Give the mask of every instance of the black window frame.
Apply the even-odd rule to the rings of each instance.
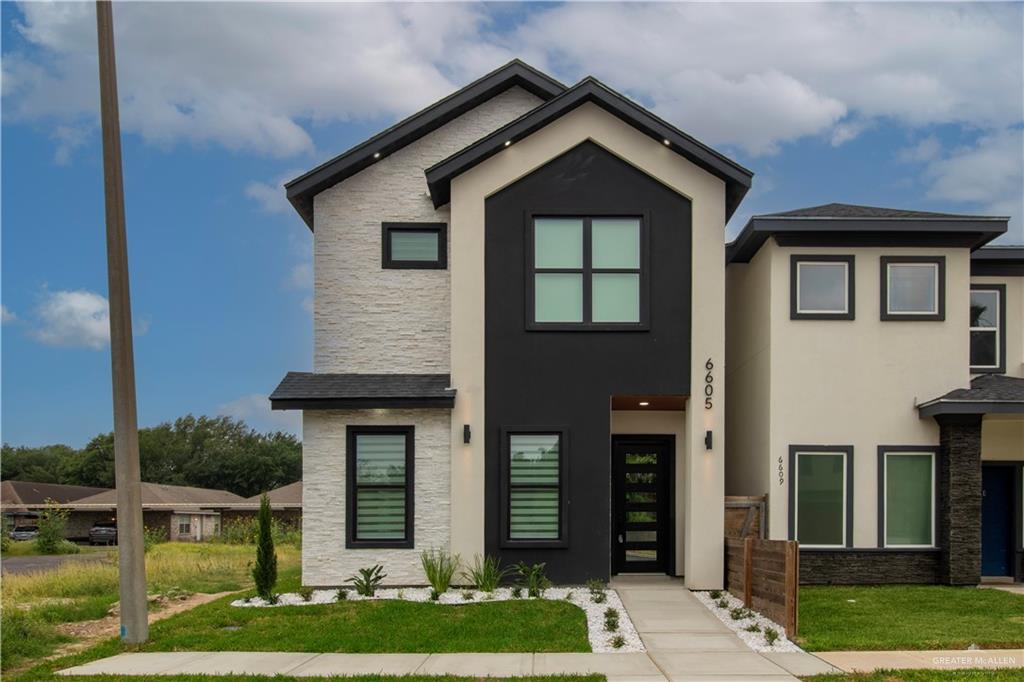
[[[998,325],[995,331],[997,347],[997,365],[991,367],[970,365],[970,373],[975,374],[1004,374],[1006,370],[1006,299],[1007,287],[1005,283],[971,283],[970,291],[997,291],[999,298],[998,313]],[[974,331],[969,322],[969,334]],[[968,359],[970,363],[970,354]]]
[[[441,222],[382,222],[382,269],[447,269],[448,265],[447,223]],[[438,243],[438,259],[430,261],[420,261],[398,260],[393,259],[391,255],[391,243],[390,236],[394,232],[434,233],[437,237]]]
[[[877,449],[877,477],[878,481],[877,500],[877,546],[881,549],[905,550],[932,549],[938,548],[939,536],[939,495],[940,491],[939,470],[939,447],[933,445],[923,446],[891,445],[879,445]],[[932,476],[933,480],[932,501],[932,545],[891,545],[887,544],[886,496],[887,492],[886,471],[886,458],[888,454],[932,454]]]
[[[650,329],[650,297],[649,293],[650,271],[649,245],[650,225],[650,216],[648,211],[633,211],[588,213],[577,211],[531,211],[526,213],[524,225],[525,247],[525,328],[529,331],[646,331]],[[583,221],[582,268],[545,268],[539,272],[556,274],[560,273],[581,274],[583,281],[582,322],[535,322],[535,276],[538,272],[535,267],[535,221],[539,218],[576,219]],[[632,268],[593,268],[592,263],[592,234],[591,227],[593,219],[610,219],[631,218],[640,220],[640,270]],[[592,278],[594,274],[617,273],[639,274],[639,322],[592,322],[593,294]]]
[[[414,495],[415,427],[411,425],[347,425],[346,430],[346,484],[345,507],[346,518],[345,545],[347,549],[364,548],[379,548],[410,549],[414,547]],[[406,436],[405,469],[405,537],[401,539],[387,540],[380,539],[364,540],[358,538],[356,532],[356,498],[357,488],[392,488],[398,486],[356,486],[356,437],[363,435],[401,434]]]
[[[569,546],[568,527],[568,487],[569,429],[565,426],[527,426],[504,427],[500,431],[501,444],[500,449],[500,521],[499,542],[501,548],[565,548]],[[514,435],[557,435],[559,439],[559,537],[555,539],[510,539],[511,503],[511,489],[510,438]]]
[[[880,256],[880,320],[885,321],[944,321],[946,308],[946,256]],[[901,264],[937,264],[937,313],[890,313],[888,309],[888,278],[889,266]]]
[[[788,536],[790,540],[796,540],[797,524],[797,459],[799,454],[846,454],[845,467],[845,510],[844,541],[843,545],[809,545],[808,549],[834,550],[853,547],[854,513],[854,445],[789,445],[788,494]]]
[[[855,320],[855,255],[819,254],[792,254],[790,261],[790,320]],[[800,263],[845,263],[847,268],[846,312],[799,312],[799,301],[798,272]]]

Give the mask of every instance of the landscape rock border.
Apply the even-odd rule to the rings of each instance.
[[[605,590],[606,600],[601,603],[595,603],[588,589],[581,586],[548,588],[540,599],[568,602],[583,610],[586,616],[589,642],[594,653],[641,653],[645,651],[645,647],[616,591],[610,588]],[[318,589],[313,592],[308,602],[299,593],[286,593],[278,595],[277,603],[271,604],[258,597],[235,600],[230,604],[235,607],[266,608],[318,605],[337,603],[337,589]],[[436,604],[453,606],[514,600],[511,588],[498,588],[492,593],[485,593],[478,590],[453,589],[441,595]],[[386,600],[401,600],[425,603],[430,603],[430,588],[378,588],[374,597],[359,596],[352,588],[347,588],[347,601]],[[604,611],[609,608],[618,610],[618,630],[610,632],[605,629]],[[616,636],[622,636],[624,645],[616,649],[612,643]],[[523,596],[520,600],[529,601],[534,599]],[[472,599],[466,599],[464,594],[472,595]]]
[[[711,597],[710,592],[693,590],[692,594],[730,629],[750,648],[758,653],[779,652],[803,652],[801,648],[787,638],[783,627],[757,612],[749,609],[749,616],[741,619],[732,619],[731,610],[744,607],[744,603],[726,591],[721,591],[720,599],[725,598],[729,605],[724,609],[718,606],[717,600]],[[773,644],[768,644],[764,634],[767,627],[778,632],[778,637]],[[751,632],[746,629],[752,625],[757,625],[760,630]]]

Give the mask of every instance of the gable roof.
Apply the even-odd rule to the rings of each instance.
[[[22,505],[45,505],[49,499],[59,503],[65,503],[107,491],[109,489],[99,487],[45,483],[11,480],[7,480],[0,483],[0,504],[6,512]]]
[[[396,151],[435,130],[484,102],[513,87],[518,86],[544,100],[548,100],[565,90],[565,86],[554,79],[517,59],[513,60],[441,100],[410,116],[353,148],[286,183],[286,196],[310,229],[314,230],[313,213],[313,197],[320,192],[363,170],[375,161]]]
[[[167,509],[183,507],[226,507],[242,501],[246,499],[229,491],[143,482],[141,486],[141,499],[143,508],[154,508]],[[73,509],[110,508],[116,507],[117,501],[116,490],[108,490],[101,493],[73,501],[67,506]]]
[[[973,252],[971,256],[971,276],[1024,276],[1024,245],[988,245]]]
[[[453,408],[456,391],[451,386],[450,374],[344,374],[297,372],[288,372],[270,397],[272,409],[278,410],[297,409],[434,408]]]
[[[918,405],[919,415],[923,417],[951,414],[974,414],[1007,413],[1024,414],[1024,378],[1019,378],[995,374],[988,374],[975,377],[967,389],[956,389],[940,397]]]
[[[750,187],[753,173],[745,168],[658,117],[643,107],[608,87],[593,77],[587,77],[572,87],[524,115],[431,167],[426,170],[427,183],[435,208],[450,202],[450,184],[452,179],[504,149],[507,142],[515,142],[546,126],[553,121],[585,103],[593,103],[643,133],[661,142],[696,165],[726,182],[726,219],[731,216]]]
[[[301,508],[302,502],[302,481],[297,481],[269,491],[266,493],[272,508],[298,507]],[[245,499],[246,504],[244,508],[248,508],[254,505],[258,507],[261,502],[262,493]]]
[[[808,245],[813,246],[841,245],[846,246],[944,246],[976,249],[1007,231],[1009,217],[937,213],[839,203],[831,203],[778,213],[752,216],[733,242],[726,246],[727,263],[748,262],[771,235],[782,246]]]

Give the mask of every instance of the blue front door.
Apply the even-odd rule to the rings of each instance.
[[[1005,466],[983,466],[982,546],[982,576],[1013,576],[1012,559],[1013,547],[1011,511],[1013,507],[1013,467]]]

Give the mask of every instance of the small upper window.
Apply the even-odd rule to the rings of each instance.
[[[818,255],[792,255],[791,260],[791,319],[854,319],[854,256]]]
[[[972,372],[981,373],[996,373],[1005,371],[1004,351],[1005,337],[1005,326],[1003,322],[1005,310],[1005,285],[973,284],[971,288],[970,301],[970,364]]]
[[[645,321],[646,302],[644,292],[643,224],[640,217],[581,218],[577,217],[537,217],[531,226],[532,244],[532,265],[528,287],[529,327],[534,329],[594,327],[601,328],[641,327]]]
[[[881,320],[945,320],[945,257],[881,257]]]
[[[447,269],[447,227],[445,223],[382,223],[382,245],[383,251],[382,266],[387,269]]]

